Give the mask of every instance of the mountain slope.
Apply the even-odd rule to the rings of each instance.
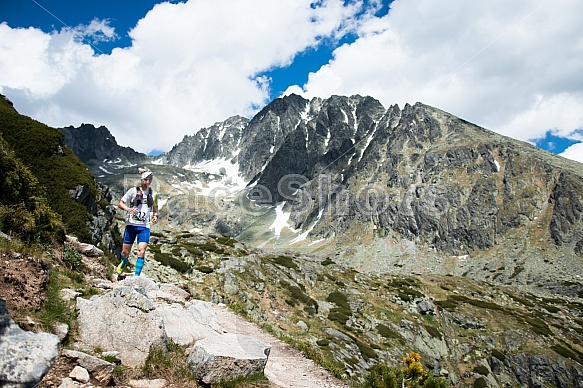
[[[251,191],[246,195],[260,203],[286,203],[281,210],[289,216],[287,226],[298,233],[308,231],[311,242],[323,238],[335,245],[343,236],[363,227],[357,234],[392,234],[426,244],[428,248],[445,254],[464,255],[474,251],[490,249],[510,231],[532,227],[540,218],[548,219],[546,226],[554,243],[573,256],[580,256],[583,243],[583,225],[581,221],[583,197],[583,166],[524,143],[499,135],[424,104],[406,105],[402,110],[395,106],[385,109],[374,98],[357,96],[307,100],[294,95],[273,101],[255,116],[243,130],[236,152],[230,155],[238,164],[240,176],[250,183]],[[192,158],[176,157],[176,150],[184,148],[181,143],[161,158],[164,163],[187,166],[202,160],[196,142],[189,141]]]
[[[101,244],[111,249],[115,247],[114,237],[108,228],[115,228],[112,223],[113,215],[109,206],[109,193],[97,183],[83,163],[65,143],[63,134],[58,130],[18,113],[4,96],[0,96],[0,134],[14,152],[15,157],[25,164],[38,181],[42,191],[53,211],[61,215],[67,233],[74,235],[83,241]]]
[[[250,120],[234,117],[186,138],[169,152],[151,161],[165,202],[148,251],[146,274],[189,287],[208,300],[226,303],[272,331],[299,344],[339,373],[359,378],[379,360],[394,364],[410,349],[420,352],[430,368],[459,386],[533,385],[575,386],[583,375],[581,339],[582,283],[582,178],[581,165],[494,133],[424,104],[384,107],[373,98],[357,96],[307,100],[295,95],[274,101]],[[120,182],[135,166],[127,166],[102,177]],[[230,236],[200,233],[194,229],[218,230]]]
[[[395,105],[385,109],[375,98],[358,96],[305,99],[295,94],[273,101],[250,120],[236,116],[186,137],[170,151],[152,159],[152,166],[160,170],[168,195],[167,210],[172,216],[172,225],[187,230],[198,228],[208,231],[216,230],[265,249],[288,250],[339,255],[343,262],[366,271],[377,272],[423,268],[443,274],[462,271],[483,278],[489,274],[474,268],[484,266],[496,259],[501,272],[496,280],[547,283],[555,276],[572,282],[583,269],[583,166],[525,143],[499,135],[435,108],[419,103],[401,108]],[[130,171],[126,168],[115,173],[117,182]],[[102,161],[94,161],[94,168],[108,169]],[[529,264],[536,258],[548,268]],[[520,276],[511,277],[521,267]],[[111,159],[121,156],[112,152]]]

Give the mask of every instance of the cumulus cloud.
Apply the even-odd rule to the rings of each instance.
[[[46,33],[33,29],[11,28],[5,24],[0,25],[0,91],[11,99],[20,112],[57,127],[87,123],[107,126],[120,144],[145,152],[155,149],[168,150],[184,136],[235,114],[250,115],[269,101],[269,81],[257,74],[273,68],[290,64],[296,54],[319,44],[320,40],[337,35],[361,9],[362,1],[346,4],[340,0],[325,0],[315,3],[309,0],[225,0],[209,2],[192,0],[185,3],[159,3],[129,32],[132,42],[130,47],[113,49],[109,55],[94,52],[88,43],[93,39],[115,39],[117,33],[104,21],[94,20],[90,25]]]
[[[385,105],[421,102],[437,107],[484,127],[521,140],[543,137],[549,129],[561,135],[568,135],[583,125],[583,26],[578,15],[583,14],[583,2],[575,0],[541,1],[522,0],[516,1],[495,0],[486,2],[450,0],[395,0],[388,15],[360,26],[360,36],[355,42],[335,49],[333,60],[311,75],[305,85],[293,85],[287,92],[300,92],[307,97],[317,96],[362,94],[376,97]]]
[[[76,35],[81,40],[88,38],[88,43],[95,43],[116,40],[118,36],[114,28],[110,26],[110,20],[100,20],[95,18],[87,25],[79,25],[73,29]]]
[[[289,65],[297,55],[321,44],[336,41],[347,34],[357,38],[335,49],[332,60],[310,75],[306,84],[290,86],[286,93],[295,92],[309,98],[357,94],[373,96],[386,105],[423,102],[500,133],[522,140],[542,138],[549,131],[558,136],[572,137],[583,125],[583,37],[583,2],[576,0],[493,0],[488,2],[455,0],[394,0],[388,14],[381,17],[374,16],[382,1],[304,0],[227,0],[209,1],[191,0],[187,2],[157,4],[129,33],[133,43],[128,47],[113,49],[110,55],[95,51],[88,43],[101,39],[114,40],[127,31],[114,31],[106,20],[95,20],[88,25],[45,33],[35,29],[12,28],[0,23],[0,92],[8,96],[20,112],[53,126],[79,125],[83,122],[107,126],[120,144],[145,152],[155,148],[168,150],[186,135],[236,114],[250,116],[268,102],[270,80],[261,75],[273,69]]]
[[[563,153],[559,154],[561,156],[583,163],[583,143],[579,143],[572,145],[566,149]]]

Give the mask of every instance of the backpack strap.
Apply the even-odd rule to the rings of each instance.
[[[140,204],[143,197],[143,194],[140,187],[138,185],[136,188],[136,194],[133,201],[133,206],[136,207]]]
[[[153,205],[154,201],[152,193],[152,189],[150,188],[149,187],[147,198],[147,206],[151,208]]]

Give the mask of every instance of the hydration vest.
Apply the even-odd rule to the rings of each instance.
[[[136,187],[137,192],[135,197],[133,201],[133,206],[136,207],[142,203],[143,198],[144,194],[141,188],[142,187]],[[148,189],[147,198],[147,206],[151,208],[154,202],[154,201],[151,188]]]

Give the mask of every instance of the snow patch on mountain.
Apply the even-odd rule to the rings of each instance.
[[[232,163],[232,159],[221,158],[213,160],[206,161],[193,165],[187,165],[183,168],[198,173],[204,173],[208,175],[209,181],[205,183],[200,181],[196,181],[194,186],[199,190],[197,194],[199,195],[217,197],[229,197],[242,190],[246,187],[247,183],[245,179],[239,175],[239,163]]]
[[[269,230],[274,230],[275,237],[278,238],[280,237],[281,231],[284,227],[291,228],[287,222],[289,219],[291,213],[285,212],[284,213],[283,208],[286,202],[284,201],[276,206],[275,210],[276,214],[276,218],[272,224],[269,228]]]

